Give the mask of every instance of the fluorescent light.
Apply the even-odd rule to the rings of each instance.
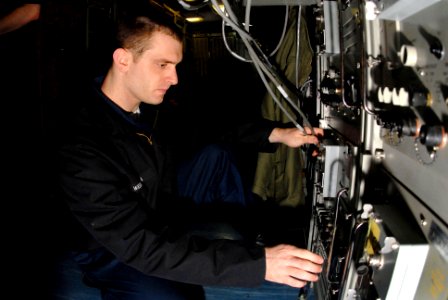
[[[192,16],[190,17],[186,17],[185,19],[187,22],[194,23],[200,22],[204,21],[204,18],[200,16]]]

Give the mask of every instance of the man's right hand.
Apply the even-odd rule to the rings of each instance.
[[[305,286],[309,282],[318,280],[318,275],[322,270],[322,265],[324,261],[322,257],[310,251],[290,245],[281,244],[276,246],[265,248],[266,258],[266,270],[265,279],[268,281],[284,284],[294,287],[301,288]]]

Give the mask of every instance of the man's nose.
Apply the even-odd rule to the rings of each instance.
[[[170,73],[168,77],[168,80],[171,85],[176,85],[178,82],[178,76],[176,70],[175,70],[171,72]]]

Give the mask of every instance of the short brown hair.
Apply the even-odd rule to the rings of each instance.
[[[116,48],[123,48],[131,50],[138,56],[143,53],[146,49],[147,44],[146,41],[151,38],[154,32],[161,32],[169,35],[182,42],[183,36],[182,32],[178,26],[167,16],[161,13],[151,15],[147,14],[143,15],[124,16],[117,22],[116,41]]]

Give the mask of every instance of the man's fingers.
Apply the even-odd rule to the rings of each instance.
[[[319,278],[318,274],[310,273],[312,272],[307,272],[303,270],[295,268],[296,269],[291,270],[290,275],[292,277],[297,279],[298,280],[306,282],[314,282],[318,280]]]
[[[311,134],[319,136],[323,136],[324,133],[323,128],[315,127],[314,126],[312,131],[311,128],[307,127],[304,127],[305,132],[307,135],[311,135]]]
[[[316,264],[322,265],[321,264],[325,261],[324,260],[321,256],[310,251],[306,249],[296,248],[293,255],[300,259],[307,260]]]
[[[303,281],[299,279],[295,278],[291,276],[288,276],[283,283],[290,286],[297,288],[301,288],[305,286],[308,283],[305,281]]]

